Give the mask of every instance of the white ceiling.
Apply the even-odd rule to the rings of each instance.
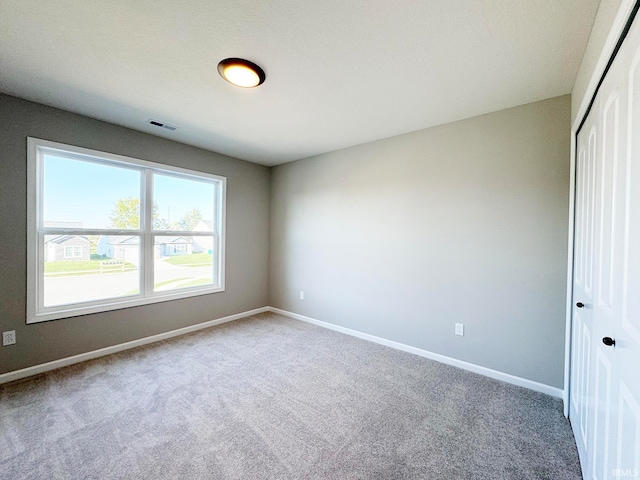
[[[101,0],[0,0],[0,91],[250,161],[272,165],[568,93],[570,94],[600,0]],[[258,89],[238,89],[220,79],[216,63],[227,57],[244,57],[263,66],[267,81]],[[146,125],[149,118],[178,126],[178,130],[171,132]]]

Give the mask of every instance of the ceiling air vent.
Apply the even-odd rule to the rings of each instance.
[[[164,123],[153,120],[148,120],[147,124],[157,127],[166,129],[172,131],[176,131],[177,127]]]

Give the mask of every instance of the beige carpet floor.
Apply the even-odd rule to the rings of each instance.
[[[0,386],[0,478],[5,479],[410,479],[581,479],[575,444],[559,400],[429,360],[273,314],[268,313]]]

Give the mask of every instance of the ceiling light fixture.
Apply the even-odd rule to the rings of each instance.
[[[218,71],[222,77],[230,83],[239,87],[246,88],[250,88],[259,86],[265,81],[266,77],[265,73],[261,67],[250,61],[238,58],[228,58],[221,61],[218,65]]]

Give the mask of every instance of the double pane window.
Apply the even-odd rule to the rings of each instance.
[[[224,210],[226,178],[218,176],[29,138],[29,300],[28,323],[224,291]]]

